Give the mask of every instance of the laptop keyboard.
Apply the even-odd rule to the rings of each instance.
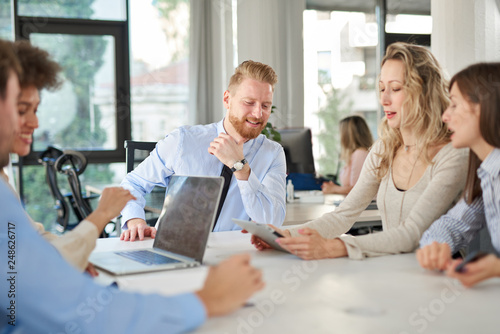
[[[177,263],[181,261],[165,256],[161,255],[157,253],[146,250],[139,250],[137,251],[128,251],[114,252],[116,254],[147,265],[157,265],[162,264]]]

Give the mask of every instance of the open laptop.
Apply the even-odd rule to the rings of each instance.
[[[157,233],[152,248],[92,253],[89,261],[97,267],[116,275],[121,275],[152,271],[182,268],[197,266],[201,264],[209,235],[215,222],[216,211],[218,207],[224,181],[223,177],[205,177],[172,175],[161,213],[156,225]]]

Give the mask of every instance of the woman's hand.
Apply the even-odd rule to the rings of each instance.
[[[433,243],[421,248],[417,250],[416,255],[418,261],[421,266],[426,269],[431,270],[446,270],[450,264],[452,260],[451,249],[447,243],[443,243],[433,242]]]
[[[343,257],[348,255],[345,245],[340,239],[327,239],[323,237],[315,230],[308,228],[299,229],[299,233],[303,236],[298,237],[280,238],[277,241],[280,245],[291,253],[305,260],[319,259]]]
[[[337,194],[339,190],[340,186],[331,181],[327,181],[329,182],[323,182],[323,185],[322,183],[321,187],[323,194]]]
[[[494,277],[500,277],[500,259],[494,255],[490,254],[474,262],[466,264],[462,272],[456,272],[455,269],[462,261],[461,259],[455,260],[449,264],[446,273],[449,277],[455,278],[459,280],[463,285],[467,287],[471,287],[476,284],[484,280]]]
[[[257,249],[261,251],[267,249],[271,249],[272,247],[264,241],[258,237],[252,234],[251,239],[251,244],[253,244]],[[267,225],[269,226],[282,235],[286,238],[287,237],[291,237],[291,235],[289,231],[288,230],[280,229],[270,224]],[[243,233],[248,233],[248,231],[244,230],[240,231]],[[278,238],[281,239],[283,238]]]
[[[97,270],[95,268],[92,263],[89,262],[86,268],[85,267],[85,272],[92,277],[97,277],[99,274]]]
[[[128,201],[136,199],[129,191],[121,187],[108,187],[103,190],[98,206],[86,219],[95,225],[100,233],[109,221],[120,214],[120,211],[124,208]]]

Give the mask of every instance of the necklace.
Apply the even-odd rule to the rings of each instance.
[[[403,191],[401,202],[399,210],[399,214],[398,223],[401,223],[402,213],[403,206],[406,193],[412,177],[416,164],[419,159],[420,153],[422,152],[419,152],[412,166],[409,177],[406,184],[406,190]],[[388,188],[389,180],[390,179],[392,179],[392,166],[391,164],[389,171],[390,169],[390,173],[386,179],[386,183],[384,195],[384,202],[383,204],[384,208],[384,212],[385,222],[387,225],[388,221],[387,217],[386,200],[386,196]],[[407,151],[406,148],[405,146],[405,151]],[[411,146],[415,146],[413,145],[408,145]]]
[[[407,152],[408,151],[410,147],[416,146],[416,144],[412,144],[414,145],[404,145],[404,150]]]

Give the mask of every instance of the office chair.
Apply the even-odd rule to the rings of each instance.
[[[100,195],[94,195],[88,196],[82,195],[82,190],[79,175],[83,174],[87,166],[87,158],[81,153],[77,151],[65,150],[62,155],[58,158],[54,164],[54,169],[58,172],[66,176],[70,187],[71,195],[66,195],[79,222],[83,220],[92,213],[93,210],[90,204],[90,200],[97,198]],[[107,238],[109,235],[104,228],[100,236],[100,238]],[[115,225],[114,221],[107,223]]]
[[[86,218],[93,210],[90,204],[90,200],[98,197],[98,195],[88,196],[82,195],[81,185],[78,177],[85,171],[87,164],[87,160],[85,156],[79,152],[68,150],[62,151],[54,147],[50,146],[40,155],[39,162],[45,166],[46,170],[46,179],[52,195],[55,199],[56,203],[58,230],[62,232],[73,229],[78,223]],[[57,180],[57,172],[67,176],[71,193],[62,196]],[[78,221],[69,224],[70,213],[69,209],[70,205]],[[101,237],[106,237],[109,235],[103,230]]]
[[[87,160],[85,156],[79,152],[76,151],[66,150],[56,161],[54,165],[55,170],[60,173],[67,176],[68,181],[70,188],[72,194],[70,200],[73,209],[79,221],[85,219],[93,211],[87,198],[82,195],[81,185],[78,177],[85,171],[87,164]]]
[[[156,146],[156,142],[143,142],[139,141],[125,140],[124,146],[126,150],[126,163],[127,173],[131,172],[135,168],[137,164],[143,161]]]
[[[46,181],[49,186],[50,192],[56,201],[55,208],[57,212],[57,216],[56,221],[58,224],[61,232],[67,229],[71,229],[74,225],[69,228],[69,207],[57,184],[57,172],[54,166],[56,161],[63,153],[63,151],[51,146],[49,146],[45,151],[41,153],[38,161],[45,167],[46,173]]]
[[[149,156],[150,152],[155,149],[156,142],[146,142],[127,140],[125,140],[124,145],[126,152],[126,163],[127,173],[131,172],[136,166]],[[161,209],[163,205],[165,194],[165,188],[156,186],[151,193],[146,195],[145,198],[147,204],[144,209],[146,214],[146,221],[149,226],[154,226],[161,212]]]

